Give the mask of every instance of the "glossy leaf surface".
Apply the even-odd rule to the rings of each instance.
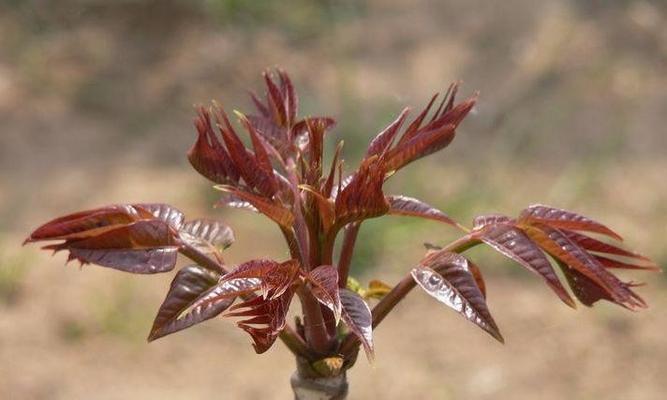
[[[273,293],[266,297],[258,297],[233,306],[225,316],[232,317],[249,317],[237,323],[238,326],[249,334],[253,340],[253,346],[258,354],[264,353],[272,346],[279,334],[285,326],[287,313],[295,290],[290,288],[281,294],[277,295]]]
[[[202,311],[197,317],[179,321],[178,317],[188,309],[196,299],[216,285],[221,276],[205,268],[196,265],[192,265],[183,268],[177,273],[172,282],[168,293],[159,310],[152,327],[148,340],[151,341],[216,316],[234,302],[233,298]]]
[[[211,252],[222,251],[231,245],[234,241],[234,233],[230,227],[218,221],[207,219],[197,219],[186,222],[179,231],[180,238],[184,241],[204,252]]]
[[[563,302],[572,307],[576,307],[574,302],[562,285],[551,264],[542,251],[537,245],[520,230],[509,223],[488,223],[474,234],[488,245],[497,251],[528,269],[544,279],[544,280]],[[495,221],[503,221],[503,219],[495,219]]]
[[[359,340],[363,347],[368,359],[372,360],[374,356],[373,344],[372,319],[371,312],[367,304],[358,294],[347,289],[340,289],[340,299],[342,307],[342,318],[348,328]]]
[[[608,271],[593,257],[573,242],[564,234],[560,230],[544,226],[538,228],[530,227],[525,229],[526,233],[546,251],[572,269],[585,276],[592,282],[607,293],[614,303],[632,309],[645,307],[643,300],[638,300],[638,296],[625,284]]]
[[[618,240],[622,240],[621,236],[602,224],[579,214],[569,211],[538,204],[539,205],[533,205],[522,211],[518,219],[519,223],[540,223],[555,228],[560,228],[569,230],[595,232],[606,235]]]
[[[416,267],[411,270],[412,276],[419,286],[428,294],[457,312],[487,332],[500,342],[504,341],[497,326],[488,309],[483,292],[478,286],[466,259],[458,254],[444,251],[439,251],[429,255]]]
[[[46,246],[43,248],[58,251],[67,249],[70,253],[69,259],[75,259],[84,264],[91,263],[133,273],[148,274],[166,272],[174,268],[179,247],[179,243],[175,232],[164,222],[160,220],[141,220],[127,225],[107,230],[98,235],[76,240],[69,239],[60,244]]]
[[[393,215],[399,215],[419,217],[439,221],[458,227],[460,226],[443,212],[432,206],[415,198],[400,195],[398,196],[386,196],[390,206],[388,214]]]
[[[311,290],[316,299],[332,311],[334,315],[337,324],[341,314],[341,302],[339,294],[338,279],[338,272],[336,268],[330,265],[323,265],[314,269],[307,274],[307,280],[312,286]]]

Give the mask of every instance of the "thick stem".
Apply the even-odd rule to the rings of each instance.
[[[339,281],[339,287],[343,288],[346,287],[354,249],[357,237],[360,227],[360,222],[355,222],[348,225],[345,229],[338,267]]]
[[[304,318],[304,329],[307,342],[316,353],[325,354],[331,350],[332,343],[329,335],[327,331],[327,327],[323,317],[322,310],[318,301],[309,291],[302,287],[297,292],[301,301]]]
[[[345,372],[343,372],[339,375],[328,377],[321,377],[314,375],[308,365],[307,360],[297,358],[297,369],[293,374],[290,381],[294,394],[294,400],[346,400],[348,392],[348,384]]]

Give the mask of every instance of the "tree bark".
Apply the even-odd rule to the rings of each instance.
[[[348,384],[345,371],[342,371],[339,375],[326,377],[317,376],[308,365],[307,361],[301,359],[297,359],[297,369],[291,377],[290,381],[294,394],[294,400],[343,400],[347,399],[348,389]]]

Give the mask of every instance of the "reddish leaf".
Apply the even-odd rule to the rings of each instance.
[[[560,230],[543,225],[536,227],[531,226],[522,228],[528,235],[536,243],[555,258],[559,259],[571,268],[586,276],[589,280],[594,281],[596,285],[605,290],[615,303],[627,308],[632,309],[645,306],[645,304],[637,300],[638,296],[626,285],[613,275],[606,270],[597,260],[563,234]]]
[[[562,285],[551,264],[539,247],[517,228],[510,224],[501,222],[484,226],[481,230],[477,230],[474,235],[492,248],[523,266],[527,269],[535,273],[543,279],[565,304],[575,308],[576,306],[573,300]]]
[[[398,147],[416,136],[420,131],[423,122],[438,96],[437,92],[431,99],[427,105],[420,113],[410,124],[406,130],[403,134],[398,143]]]
[[[241,199],[238,197],[230,193],[225,193],[221,198],[214,206],[215,208],[220,207],[227,207],[241,209],[257,213],[261,212],[249,202]]]
[[[270,161],[268,152],[264,143],[255,129],[246,116],[238,112],[237,114],[241,122],[248,132],[251,138],[252,143],[257,164],[269,178],[275,180],[273,173],[273,168]]]
[[[269,118],[253,115],[248,115],[247,118],[259,134],[279,152],[283,157],[290,153],[291,146],[288,140],[287,133],[287,129],[277,125]]]
[[[333,128],[336,124],[335,118],[327,117],[308,117],[299,121],[293,126],[292,131],[294,136],[297,137],[302,135],[308,132],[308,123],[319,128],[317,129],[322,131],[322,137],[325,132]]]
[[[255,278],[260,280],[260,286],[256,289],[261,290],[262,297],[266,298],[270,295],[275,297],[280,296],[293,284],[298,274],[299,266],[297,260],[291,260],[281,263],[272,260],[262,259],[250,261],[242,264],[222,278],[221,282],[244,278]]]
[[[53,245],[49,246],[50,249],[58,250],[74,248],[85,249],[147,249],[159,247],[177,247],[179,244],[176,234],[165,222],[158,220],[141,220],[127,225],[108,230],[98,235],[78,240],[68,240],[61,244]]]
[[[240,175],[229,154],[217,138],[211,123],[210,113],[201,106],[198,110],[198,116],[195,120],[195,125],[198,132],[197,140],[187,154],[189,160],[194,169],[209,180],[219,184],[232,184],[237,183]]]
[[[190,300],[186,308],[180,312],[176,318],[170,320],[161,327],[154,337],[148,338],[151,340],[185,329],[214,317],[230,307],[237,297],[250,294],[259,289],[261,282],[258,278],[242,278],[225,281],[220,280],[212,286],[202,292],[197,294],[196,298]],[[186,288],[182,288],[182,293],[186,292]],[[199,282],[201,288],[205,283]]]
[[[601,241],[588,236],[571,231],[561,229],[565,235],[585,250],[599,253],[603,253],[621,256],[638,259],[650,263],[654,266],[657,267],[650,259],[644,256]]]
[[[619,260],[601,256],[597,255],[592,256],[606,268],[617,269],[622,269],[641,270],[652,271],[656,272],[661,271],[660,267],[652,263],[646,264],[633,264],[624,262]]]
[[[366,153],[366,157],[377,155],[382,155],[391,145],[396,135],[399,131],[409,112],[409,109],[405,108],[400,114],[396,120],[394,121],[376,136],[370,143]]]
[[[144,249],[139,250],[133,249],[93,249],[69,248],[70,255],[67,261],[75,259],[83,264],[90,263],[119,270],[126,272],[138,274],[146,274],[161,273],[171,271],[175,266],[178,253],[178,247],[164,247],[166,248]]]
[[[336,226],[341,227],[348,223],[369,218],[377,217],[387,213],[389,209],[389,204],[382,191],[382,185],[384,181],[384,164],[382,160],[376,157],[372,157],[363,161],[362,164],[352,178],[349,184],[343,188],[341,192],[336,196],[335,205],[336,219],[337,217]]]
[[[335,212],[334,203],[330,200],[326,198],[321,194],[314,188],[310,186],[306,185],[300,185],[300,188],[310,193],[315,200],[317,210],[325,232],[328,232],[334,222],[335,218]]]
[[[253,103],[262,117],[264,118],[268,118],[270,116],[268,108],[262,102],[257,96],[254,92],[250,91],[249,94]]]
[[[455,96],[458,90],[458,84],[451,85],[438,108],[427,125],[422,126],[423,121],[438,95],[437,93],[431,100],[427,106],[413,122],[401,138],[399,142],[399,146],[403,145],[413,139],[427,132],[441,128],[447,125],[453,125],[455,129],[473,108],[477,100],[477,94],[461,103],[455,106],[454,105]]]
[[[257,297],[234,306],[230,308],[230,312],[224,315],[227,317],[250,317],[237,323],[239,327],[251,335],[256,353],[261,354],[269,349],[285,326],[286,322],[286,316],[295,291],[294,289],[289,289],[280,295],[271,294],[267,298],[261,297]]]
[[[268,71],[263,74],[267,88],[267,97],[270,111],[273,117],[274,122],[279,126],[286,127],[288,123],[288,119],[286,109],[287,100],[281,92],[277,85],[273,81]]]
[[[417,199],[411,197],[398,195],[399,196],[390,196],[392,195],[386,197],[390,206],[388,214],[393,215],[399,215],[412,216],[435,220],[449,224],[459,228],[461,226],[441,211]]]
[[[81,239],[98,235],[106,231],[126,225],[141,219],[152,218],[153,216],[142,208],[138,208],[132,205],[114,205],[105,207],[79,212],[60,217],[50,221],[36,229],[26,240],[26,243],[31,242],[49,240],[68,240]]]
[[[519,224],[527,224],[540,223],[555,228],[560,228],[569,230],[586,231],[598,233],[606,235],[618,240],[622,240],[621,236],[602,224],[581,215],[568,211],[538,204],[532,205],[522,211],[519,217]]]
[[[281,70],[277,70],[280,79],[281,89],[282,94],[283,94],[287,118],[287,120],[290,126],[295,122],[296,116],[298,112],[298,99],[297,95],[290,78],[286,72]]]
[[[386,166],[388,171],[395,171],[416,160],[440,150],[448,145],[454,139],[456,125],[450,124],[425,132],[421,133],[405,143],[399,145],[388,152]]]
[[[175,232],[164,222],[159,220],[141,220],[128,225],[108,230],[96,236],[77,240],[67,240],[63,243],[46,246],[45,249],[51,249],[56,251],[69,250],[70,254],[69,259],[76,259],[83,264],[90,263],[134,273],[150,274],[169,271],[174,268],[179,245]]]
[[[276,183],[272,173],[267,172],[263,170],[253,155],[249,153],[231,125],[226,114],[222,108],[218,106],[215,109],[215,114],[218,127],[222,134],[223,139],[229,151],[230,156],[244,181],[251,187],[255,189],[264,196],[269,198],[273,196],[277,189]]]
[[[240,190],[234,187],[225,185],[219,185],[214,188],[233,194],[232,195],[241,200],[249,203],[258,210],[281,226],[287,228],[291,227],[294,221],[294,216],[291,211],[281,205],[268,200],[262,197],[246,192]]]
[[[609,291],[599,285],[593,280],[575,269],[568,267],[564,262],[557,261],[575,295],[579,300],[583,304],[590,307],[599,300],[605,300],[616,303],[616,301]],[[629,289],[634,302],[645,308],[646,302],[639,296],[628,288],[632,285],[625,283],[620,283],[625,287]]]
[[[473,277],[477,286],[481,292],[484,298],[486,299],[486,287],[485,282],[483,276],[479,267],[469,259],[466,258],[467,264],[468,264],[469,270]]]
[[[322,186],[322,192],[324,196],[328,198],[333,195],[334,184],[336,173],[336,168],[340,165],[338,161],[342,150],[343,144],[341,140],[337,146],[331,164],[329,173],[327,177]]]
[[[183,213],[179,210],[167,204],[157,203],[144,203],[140,204],[135,204],[132,206],[142,208],[152,214],[156,218],[165,222],[175,229],[177,230],[180,229],[184,221],[184,217]]]
[[[341,303],[338,285],[338,273],[336,268],[330,265],[322,265],[307,273],[306,277],[308,281],[312,286],[312,293],[316,299],[331,310],[334,315],[337,324],[341,315]]]
[[[217,315],[232,304],[234,297],[225,302],[218,303],[213,307],[202,309],[200,313],[187,319],[177,318],[187,311],[194,301],[218,283],[220,275],[205,268],[195,265],[183,268],[177,273],[172,282],[168,293],[159,310],[148,338],[151,341],[169,334],[186,328],[195,324],[211,318]]]
[[[184,241],[203,252],[211,252],[216,253],[230,246],[234,241],[234,233],[230,227],[218,221],[206,219],[197,219],[186,222],[179,231],[180,238]]]
[[[374,358],[372,326],[372,314],[367,304],[358,294],[347,289],[340,289],[340,299],[342,307],[342,318],[348,328],[360,341],[369,360]]]
[[[499,330],[487,307],[484,295],[478,286],[466,259],[458,254],[444,251],[440,251],[431,254],[421,261],[419,266],[412,269],[411,274],[420,287],[433,297],[456,311],[491,335],[500,342],[504,342]]]

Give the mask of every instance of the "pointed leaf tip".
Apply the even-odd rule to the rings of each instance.
[[[430,254],[421,261],[419,265],[412,269],[411,274],[418,285],[428,294],[457,312],[484,330],[501,343],[505,342],[490,313],[483,294],[477,284],[469,266],[467,259],[459,254],[443,251],[439,251]]]

